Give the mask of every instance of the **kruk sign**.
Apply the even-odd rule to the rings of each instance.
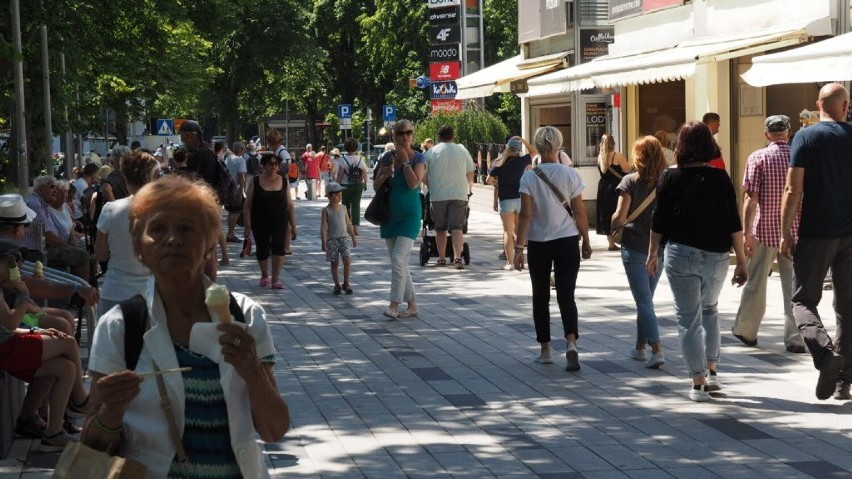
[[[454,80],[460,78],[460,62],[439,62],[430,64],[430,78],[434,81]]]
[[[444,44],[456,44],[460,42],[460,25],[443,25],[441,26],[433,26],[430,28],[431,36],[431,45]]]
[[[440,8],[429,11],[429,22],[431,26],[453,24],[458,25],[459,23],[460,16],[458,7],[449,7],[447,8]]]
[[[428,0],[428,5],[430,9],[435,8],[445,7],[452,6],[457,6],[461,5],[461,0]]]
[[[455,61],[461,61],[460,51],[461,53],[461,44],[455,44],[453,45],[439,45],[431,46],[429,50],[429,62]]]
[[[445,82],[433,82],[430,86],[430,95],[431,99],[454,99],[457,93],[457,87],[455,81],[447,81]]]

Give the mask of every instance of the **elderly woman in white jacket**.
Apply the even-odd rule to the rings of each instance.
[[[205,292],[211,283],[203,274],[206,258],[215,253],[220,225],[220,209],[210,188],[180,177],[169,177],[146,185],[135,195],[130,214],[134,249],[152,273],[143,302],[147,310],[147,329],[141,339],[125,338],[126,324],[132,324],[132,317],[125,318],[121,307],[113,307],[98,323],[89,363],[92,379],[93,413],[87,421],[82,441],[91,447],[109,452],[122,448],[124,457],[146,464],[149,478],[177,477],[186,478],[208,477],[205,472],[215,468],[220,477],[269,478],[254,436],[257,432],[264,441],[278,441],[289,428],[289,408],[278,391],[272,370],[274,348],[262,308],[246,297],[235,294],[233,300],[241,313],[228,325],[205,302]],[[177,431],[172,435],[167,414],[161,408],[157,377],[140,375],[154,370],[166,371],[183,367],[184,371],[162,374]],[[129,371],[125,344],[143,341],[135,371]],[[187,460],[178,460],[182,448]]]

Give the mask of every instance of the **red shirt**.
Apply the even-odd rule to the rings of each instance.
[[[320,176],[320,163],[321,159],[316,156],[304,158],[303,156],[303,160],[305,167],[305,172],[306,178],[311,179],[318,179]]]

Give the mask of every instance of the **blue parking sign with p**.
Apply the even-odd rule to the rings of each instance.
[[[397,119],[397,107],[393,105],[383,105],[383,122],[395,122]]]
[[[352,104],[338,104],[338,117],[342,119],[343,118],[352,118]]]

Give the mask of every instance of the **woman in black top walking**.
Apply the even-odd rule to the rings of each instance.
[[[618,251],[618,246],[614,243],[611,233],[611,219],[616,207],[619,195],[616,189],[622,178],[630,171],[630,167],[623,155],[615,150],[615,139],[607,132],[602,136],[600,144],[600,151],[598,155],[598,169],[600,176],[597,193],[597,217],[596,230],[597,234],[607,236],[610,251]]]

